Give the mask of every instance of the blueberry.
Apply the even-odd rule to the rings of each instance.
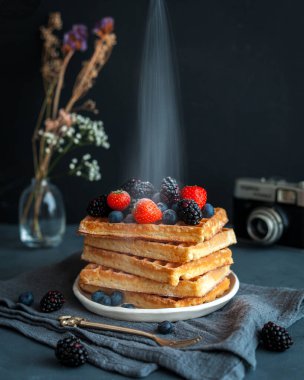
[[[168,208],[168,207],[165,203],[161,202],[160,202],[158,203],[157,204],[158,208],[163,212],[167,210]]]
[[[106,306],[110,306],[112,305],[112,301],[110,296],[106,295],[104,295],[99,302],[101,304]]]
[[[122,222],[122,221],[124,218],[124,216],[122,212],[120,211],[113,211],[109,213],[108,217],[108,221],[111,223],[118,223]]]
[[[171,209],[176,212],[177,212],[178,208],[178,203],[174,203],[171,205]]]
[[[135,306],[132,304],[123,304],[120,306],[124,308],[135,309]]]
[[[97,291],[93,293],[92,293],[91,297],[92,301],[99,303],[101,300],[105,295],[105,293],[101,291]]]
[[[174,327],[172,323],[168,321],[164,321],[160,323],[159,322],[157,329],[159,333],[164,334],[168,334],[172,332]]]
[[[203,218],[209,218],[213,216],[214,214],[214,208],[210,203],[206,203],[204,207],[202,208],[202,212]]]
[[[125,217],[124,222],[125,223],[135,223],[135,222],[134,218],[132,214],[129,214]]]
[[[170,210],[166,210],[163,214],[162,223],[168,225],[172,225],[176,224],[176,223],[178,219],[176,212],[174,210],[168,209]]]
[[[160,193],[158,192],[154,194],[152,198],[152,201],[157,204],[158,203],[161,201],[160,198]]]
[[[33,293],[29,291],[23,293],[21,293],[18,298],[18,302],[28,306],[31,306],[33,304],[34,300]]]
[[[122,304],[123,300],[123,295],[122,293],[118,291],[114,291],[111,295],[111,300],[112,306],[117,306],[121,304]]]

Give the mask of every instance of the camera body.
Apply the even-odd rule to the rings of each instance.
[[[284,180],[245,178],[241,178],[236,180],[234,192],[234,225],[236,233],[238,237],[252,240],[262,245],[270,245],[276,243],[292,247],[304,248],[304,182],[294,183],[290,183]]]

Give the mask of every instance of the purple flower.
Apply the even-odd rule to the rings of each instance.
[[[70,51],[80,50],[81,51],[85,51],[87,48],[87,38],[88,34],[86,26],[81,24],[75,24],[77,25],[73,25],[72,30],[64,34],[63,45],[63,51],[66,53]]]
[[[93,32],[94,33],[100,37],[102,37],[104,34],[108,34],[113,32],[114,28],[114,19],[111,17],[105,17],[97,22],[94,27]]]

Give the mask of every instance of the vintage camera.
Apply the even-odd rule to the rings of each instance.
[[[304,248],[304,181],[299,183],[290,183],[284,180],[266,179],[241,178],[236,180],[234,192],[234,225],[237,237],[253,240],[259,244],[268,245],[276,243],[293,247]]]

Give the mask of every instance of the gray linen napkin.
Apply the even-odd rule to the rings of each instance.
[[[84,317],[90,320],[136,328],[151,332],[156,332],[157,323],[126,322],[113,320],[95,315],[85,310],[72,293],[72,285],[83,264],[78,253],[61,262],[61,263],[23,274],[10,280],[0,282],[0,325],[10,327],[35,340],[50,346],[55,347],[57,341],[67,332],[80,337],[88,350],[91,363],[98,367],[132,377],[145,377],[160,367],[166,368],[187,379],[230,380],[244,378],[247,369],[256,365],[255,352],[258,343],[257,332],[262,325],[271,320],[285,327],[289,326],[304,316],[304,291],[285,288],[271,288],[242,284],[238,293],[225,307],[208,316],[187,321],[176,322],[174,332],[168,338],[183,339],[201,335],[205,338],[195,346],[181,350],[158,346],[155,342],[143,337],[107,331],[60,327],[56,317],[63,315],[72,315]],[[39,300],[50,289],[61,290],[67,301],[62,310],[49,314],[41,313],[38,308]],[[28,290],[33,291],[36,302],[30,307],[16,303],[19,294]],[[58,364],[54,358],[54,366]]]

